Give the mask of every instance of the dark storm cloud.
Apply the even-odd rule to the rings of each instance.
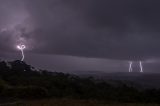
[[[25,0],[1,0],[0,3],[0,48],[1,52],[12,51],[16,49],[16,45],[22,42],[30,47],[31,47],[30,45],[33,41],[31,37],[32,37],[33,34],[32,33],[33,25],[31,25],[31,19],[30,15],[26,9],[26,4]]]
[[[145,59],[153,57],[160,57],[160,21],[160,8],[159,6],[160,2],[157,0],[24,0],[25,7],[25,12],[27,12],[34,23],[34,31],[32,31],[32,39],[38,44],[34,46],[33,52],[44,53],[59,54],[79,56],[94,57],[108,58],[119,59]]]

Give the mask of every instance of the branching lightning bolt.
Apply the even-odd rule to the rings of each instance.
[[[25,57],[24,54],[24,49],[27,47],[24,45],[17,45],[17,48],[21,51],[22,57],[21,61],[23,61]]]

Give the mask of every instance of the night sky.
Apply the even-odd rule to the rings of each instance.
[[[15,46],[18,44],[26,44],[25,56],[26,55],[25,61],[34,66],[51,70],[64,71],[75,70],[93,70],[109,72],[128,72],[128,61],[135,61],[135,66],[138,61],[143,61],[145,72],[159,72],[160,66],[160,0],[0,0],[0,57],[3,59],[7,59],[11,60],[16,59],[20,59],[20,53]]]

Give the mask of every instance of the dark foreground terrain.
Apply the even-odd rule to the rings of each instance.
[[[37,70],[33,67],[21,61],[17,61],[9,62],[1,61],[0,64],[0,104],[10,103],[6,105],[16,105],[21,106],[19,105],[26,106],[23,104],[27,104],[27,106],[52,106],[54,103],[54,106],[110,106],[114,106],[114,104],[122,104],[118,106],[138,106],[138,104],[147,106],[146,104],[153,106],[160,103],[160,89],[156,88],[141,88],[137,87],[137,85],[130,82],[125,82],[121,80],[116,81],[112,80],[99,80],[92,77],[79,77],[75,75],[66,74],[62,73],[54,72],[50,72],[43,70]]]
[[[0,106],[160,106],[159,104],[155,104],[151,103],[153,104],[149,103],[151,104],[144,104],[140,103],[142,104],[138,103],[140,104],[136,103],[108,103],[100,101],[92,100],[82,100],[66,99],[49,99],[47,100],[42,100],[26,101],[22,101],[10,103],[1,104]]]

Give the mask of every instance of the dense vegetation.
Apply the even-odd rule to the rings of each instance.
[[[96,100],[105,101],[109,103],[111,102],[134,103],[160,103],[159,98],[160,100],[160,90],[158,89],[143,89],[139,90],[133,87],[134,86],[129,86],[123,83],[122,83],[117,86],[104,82],[106,81],[96,80],[92,77],[86,78],[81,78],[77,76],[73,75],[55,72],[50,72],[43,70],[36,71],[38,70],[36,70],[32,67],[21,61],[6,62],[2,61],[1,63],[0,61],[0,100],[13,99],[36,99],[53,98],[84,99],[88,100],[93,99],[91,100]]]
[[[11,103],[3,104],[3,106],[159,106],[159,104],[149,103],[108,103],[103,101],[91,100],[84,100],[68,99],[45,99],[43,100],[35,100],[23,101],[15,102]]]

